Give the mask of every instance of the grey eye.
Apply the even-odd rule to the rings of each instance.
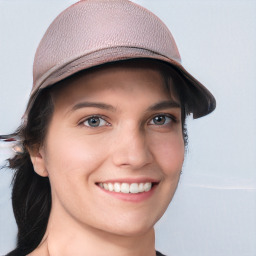
[[[172,118],[166,115],[158,115],[153,118],[152,119],[149,124],[154,125],[164,125],[172,122],[173,121]]]
[[[102,126],[107,124],[107,122],[103,119],[99,117],[95,116],[94,116],[92,117],[91,117],[87,119],[84,121],[84,125],[91,127],[97,127]]]
[[[161,116],[157,116],[153,118],[153,120],[154,124],[159,125],[163,125],[165,123],[166,119],[166,117],[162,115]]]

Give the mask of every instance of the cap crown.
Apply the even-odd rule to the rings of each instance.
[[[43,82],[50,73],[60,67],[81,57],[100,50],[118,47],[123,47],[147,49],[153,52],[180,62],[180,56],[176,44],[172,35],[164,23],[156,16],[144,8],[127,0],[83,0],[68,8],[57,17],[49,27],[40,43],[35,56],[33,73],[34,75],[34,87]]]

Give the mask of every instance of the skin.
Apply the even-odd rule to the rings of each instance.
[[[53,93],[54,110],[45,141],[38,149],[30,152],[35,171],[40,175],[49,177],[52,193],[52,208],[45,236],[38,248],[29,255],[49,255],[54,256],[63,255],[89,255],[96,256],[105,255],[128,256],[155,255],[154,226],[166,210],[175,192],[179,179],[184,157],[184,142],[182,134],[181,113],[178,97],[171,88],[172,94],[168,91],[158,65],[148,62],[139,65],[125,64],[119,64],[99,68],[89,72],[84,72],[66,81]],[[115,198],[104,191],[96,184],[107,180],[123,180],[152,179],[158,182],[151,196],[137,202]],[[107,104],[110,108],[100,108],[96,106],[85,106],[84,102]],[[100,122],[98,127],[90,127],[91,116],[97,116]],[[151,108],[161,102],[173,102],[158,109]],[[164,123],[156,122],[155,116]]]

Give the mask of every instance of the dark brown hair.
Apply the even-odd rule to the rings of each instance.
[[[50,91],[48,88],[41,92],[28,116],[26,125],[19,127],[16,133],[19,136],[23,143],[23,153],[17,154],[16,156],[9,160],[9,168],[16,170],[13,178],[12,203],[14,214],[18,228],[17,243],[17,248],[7,255],[25,255],[33,251],[39,244],[42,239],[46,229],[51,207],[51,191],[48,177],[40,177],[34,170],[29,154],[28,149],[42,144],[46,135],[48,125],[52,116],[54,107]]]

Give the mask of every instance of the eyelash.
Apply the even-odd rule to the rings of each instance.
[[[164,113],[159,114],[155,115],[150,119],[150,120],[149,124],[152,125],[161,126],[165,126],[169,124],[171,122],[172,124],[172,122],[176,123],[177,121],[177,119],[172,115]],[[104,125],[96,126],[85,125],[85,123],[89,121],[89,120],[94,118],[100,120],[104,120],[102,121],[106,123],[105,125],[107,126],[111,126],[111,124],[106,121],[104,116],[98,115],[94,115],[87,118],[83,121],[80,124],[85,126],[89,128],[96,128],[104,126]],[[167,119],[169,119],[168,123],[161,124],[159,125],[152,122],[154,122],[154,118],[156,118],[157,117],[163,117],[165,118],[164,122]]]
[[[177,120],[173,115],[162,113],[164,114],[158,114],[152,117],[150,121],[150,123],[153,122],[154,118],[159,117],[163,117],[165,118],[164,122],[165,121],[167,120],[165,119],[169,119],[169,121],[166,125],[166,123],[158,125],[154,123],[152,123],[152,125],[163,126],[169,125],[168,124],[173,122],[176,123],[177,121]]]
[[[83,121],[82,120],[81,124],[89,128],[97,128],[102,126],[95,126],[85,125],[85,123],[89,121],[91,119],[96,118],[94,119],[99,119],[103,120],[106,124],[106,126],[111,126],[109,125],[111,124],[106,121],[104,116],[98,115],[95,115],[91,116],[87,118]]]

